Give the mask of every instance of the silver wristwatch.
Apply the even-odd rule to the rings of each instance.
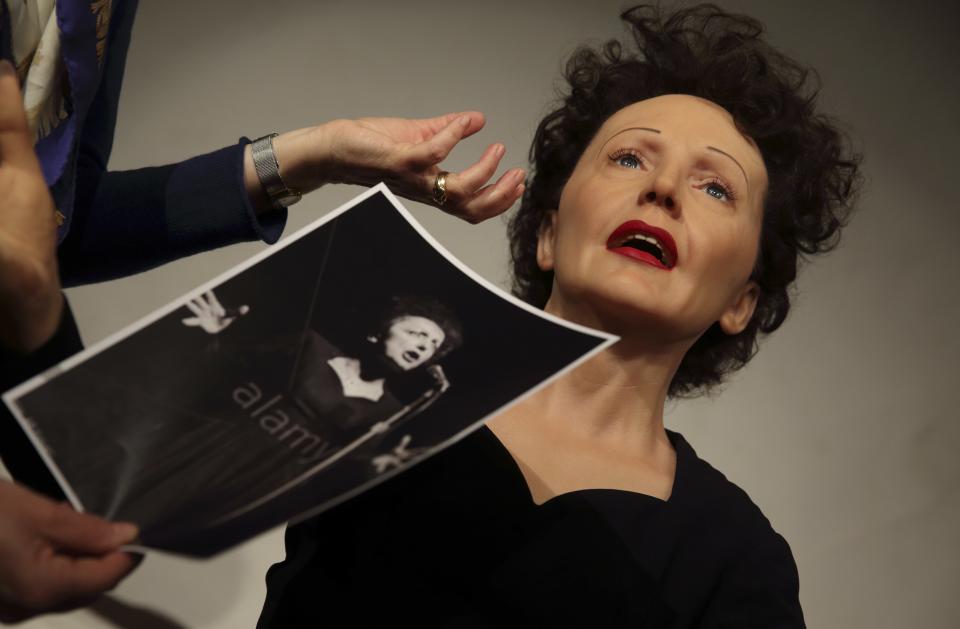
[[[289,206],[299,201],[302,197],[300,192],[290,189],[280,177],[279,166],[273,147],[273,138],[277,137],[278,133],[273,133],[254,140],[251,145],[253,164],[259,180],[272,206],[276,209],[281,209]]]

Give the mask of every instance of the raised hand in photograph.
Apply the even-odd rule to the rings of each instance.
[[[209,334],[217,334],[227,328],[239,317],[248,313],[251,308],[247,305],[242,305],[236,308],[225,308],[219,301],[212,291],[207,291],[205,294],[187,302],[186,307],[192,312],[194,316],[182,319],[182,323],[189,327],[199,327]]]

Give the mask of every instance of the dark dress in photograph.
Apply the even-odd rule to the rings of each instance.
[[[161,549],[206,534],[205,529],[307,474],[342,447],[365,435],[373,424],[391,418],[403,405],[387,390],[376,400],[345,395],[339,378],[327,361],[345,354],[319,334],[309,329],[303,337],[284,337],[252,344],[216,337],[206,338],[184,365],[181,348],[162,349],[160,341],[170,337],[158,333],[150,361],[139,361],[139,370],[117,369],[127,362],[115,356],[107,373],[96,366],[64,372],[54,381],[59,395],[27,396],[22,405],[27,416],[47,417],[65,413],[61,400],[84,400],[82,407],[73,410],[70,421],[46,425],[40,437],[61,445],[67,455],[51,451],[87,511],[141,525],[141,542]],[[296,514],[278,514],[276,524]]]

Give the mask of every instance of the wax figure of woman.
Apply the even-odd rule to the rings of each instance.
[[[18,291],[31,297],[30,315],[18,316],[17,344],[0,353],[0,387],[4,390],[80,349],[80,339],[59,287],[128,275],[183,256],[244,240],[277,241],[285,223],[285,204],[329,182],[368,184],[384,181],[401,196],[439,206],[432,191],[440,163],[460,140],[481,130],[485,120],[479,112],[455,113],[424,120],[377,118],[335,121],[282,134],[260,144],[258,164],[273,163],[275,172],[264,174],[271,193],[258,174],[250,141],[245,138],[231,146],[174,164],[126,171],[107,171],[121,85],[137,1],[35,0],[19,2],[0,1],[0,59],[12,61],[23,84],[27,118],[43,174],[56,205],[51,216],[38,217],[30,240],[19,243],[8,272]],[[523,169],[511,169],[488,185],[504,153],[502,144],[492,144],[470,168],[447,175],[444,210],[474,223],[508,209],[522,194]],[[0,452],[8,468],[22,481],[49,495],[61,496],[58,488],[10,416],[0,423]]]
[[[623,340],[447,450],[362,496],[287,531],[287,558],[267,573],[268,595],[258,627],[307,626],[342,614],[355,626],[373,626],[410,612],[422,626],[803,627],[797,572],[789,547],[747,495],[697,456],[682,436],[663,427],[664,400],[709,388],[753,356],[757,335],[777,329],[789,309],[788,290],[800,257],[832,246],[852,201],[858,177],[857,162],[838,130],[814,108],[816,88],[805,70],[764,42],[758,21],[703,5],[664,15],[647,6],[623,13],[637,43],[636,53],[617,42],[575,52],[565,71],[570,88],[558,107],[541,121],[532,147],[534,174],[510,230],[516,293],[551,313],[620,335]]]

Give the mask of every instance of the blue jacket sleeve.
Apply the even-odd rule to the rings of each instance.
[[[261,239],[271,244],[279,238],[286,220],[286,211],[273,212],[258,219],[247,199],[242,180],[243,145],[239,144],[171,165],[116,172],[105,172],[90,164],[83,165],[78,173],[77,202],[70,232],[59,248],[61,277],[65,286],[111,279],[139,272],[184,256],[245,240]]]
[[[245,138],[237,144],[175,164],[114,172],[107,170],[116,121],[117,107],[136,6],[136,1],[115,2],[106,57],[100,84],[79,138],[76,162],[76,192],[70,231],[58,249],[62,281],[67,286],[110,279],[139,272],[178,258],[241,241],[259,239],[273,244],[279,237],[286,222],[286,211],[278,211],[258,216],[250,205],[244,188],[242,160]]]

